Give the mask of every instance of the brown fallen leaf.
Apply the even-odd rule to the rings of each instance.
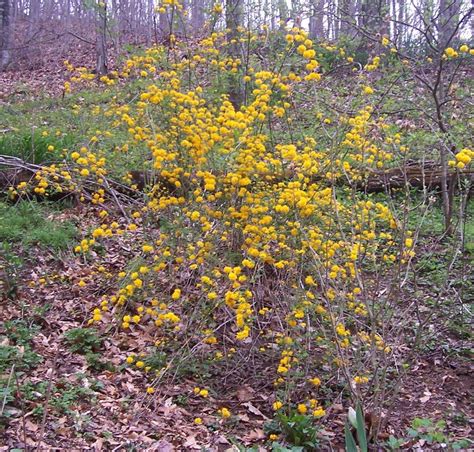
[[[268,419],[268,417],[266,416],[257,408],[250,402],[248,402],[241,404],[244,406],[249,410],[249,412],[257,416],[259,416],[265,419]]]
[[[38,430],[38,425],[34,423],[28,419],[26,419],[25,424],[25,426],[28,431],[35,432]]]
[[[253,399],[255,391],[251,387],[247,386],[243,386],[237,390],[237,399],[241,402],[247,402]]]
[[[175,448],[174,447],[170,442],[165,439],[161,438],[156,445],[156,450],[159,452],[174,452]]]
[[[425,390],[424,392],[424,396],[419,399],[422,404],[426,403],[431,397],[432,394],[431,393],[429,390]]]
[[[252,442],[264,439],[267,437],[262,429],[254,429],[256,430],[252,430],[249,434],[246,435],[241,439],[245,442]]]
[[[198,444],[195,436],[189,436],[186,440],[183,445],[183,447],[194,449],[201,449],[201,446]]]
[[[103,446],[103,440],[102,438],[98,438],[92,445],[94,451],[99,452],[102,450]]]

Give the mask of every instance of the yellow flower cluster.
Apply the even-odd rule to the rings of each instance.
[[[465,169],[466,167],[470,165],[470,164],[474,158],[474,151],[471,150],[467,148],[465,148],[455,154],[455,160],[450,160],[449,163],[450,166],[455,167],[461,170]]]

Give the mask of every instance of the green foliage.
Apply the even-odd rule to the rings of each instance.
[[[21,347],[0,345],[0,372],[6,372],[11,369],[14,364],[16,370],[28,370],[37,366],[43,359],[40,355],[32,351],[29,346],[21,348]]]
[[[272,452],[301,452],[305,450],[303,447],[297,446],[291,446],[287,447],[282,445],[277,442],[273,442],[271,446],[271,448]]]
[[[405,440],[406,439],[400,438],[396,438],[392,435],[391,434],[388,440],[387,439],[386,446],[391,450],[398,450],[404,444]]]
[[[95,390],[101,388],[98,385],[87,387],[61,380],[49,388],[50,396],[49,405],[61,414],[72,414],[73,411],[81,401],[94,401]],[[37,406],[34,412],[38,416],[42,414],[43,408],[40,404],[44,402],[48,393],[49,381],[42,381],[38,383],[28,382],[21,386],[19,391],[24,402],[28,403],[32,403]]]
[[[3,324],[5,332],[4,341],[0,335],[0,340],[4,345],[0,345],[0,373],[5,373],[14,367],[15,371],[32,369],[42,362],[42,357],[32,350],[30,343],[39,330],[38,326],[32,323],[27,323],[25,320],[19,319],[18,320],[8,321]]]
[[[146,357],[145,362],[146,366],[152,367],[150,368],[156,370],[157,370],[161,369],[166,366],[167,358],[167,357],[166,353],[158,351],[152,354],[151,354]]]
[[[446,427],[446,421],[440,420],[434,423],[431,419],[421,418],[415,418],[412,422],[411,428],[408,431],[408,433],[411,437],[424,440],[431,444],[437,442],[439,443],[448,441],[447,435],[443,434]]]
[[[0,429],[7,424],[8,420],[11,416],[7,405],[15,401],[15,383],[18,373],[27,371],[32,369],[42,362],[43,358],[32,350],[30,343],[33,338],[38,331],[38,326],[19,319],[12,321],[8,321],[3,324],[3,328],[5,332],[5,336],[0,336],[0,377],[0,404],[1,408],[0,417]]]
[[[365,422],[361,406],[358,404],[355,411],[355,418],[353,411],[349,410],[348,420],[345,425],[345,437],[346,451],[349,452],[368,452],[368,443]],[[351,425],[356,431],[356,438],[351,430]]]
[[[288,450],[294,451],[299,450],[315,450],[318,445],[318,429],[315,423],[314,417],[307,415],[301,414],[296,411],[293,411],[288,414],[278,413],[275,420],[266,425],[266,430],[269,432],[281,432],[285,435],[285,439],[290,445],[298,447],[293,449],[279,448],[281,446],[276,443],[272,444],[277,448],[271,450],[285,451]]]
[[[18,290],[18,278],[23,262],[21,258],[14,252],[14,248],[11,243],[4,242],[0,242],[0,294],[6,299],[13,300],[16,298]]]
[[[103,340],[94,329],[81,328],[77,328],[67,331],[64,335],[65,340],[69,348],[73,352],[83,354],[87,362],[88,366],[96,370],[105,370],[113,371],[115,367],[106,361],[105,363],[98,352],[102,345]]]
[[[17,319],[10,321],[6,321],[4,325],[6,333],[10,340],[14,341],[14,344],[22,346],[26,345],[30,342],[40,329],[39,326],[33,323],[29,323],[22,319]]]
[[[410,427],[407,431],[409,438],[395,438],[392,434],[386,443],[386,446],[391,450],[398,450],[404,447],[404,444],[413,440],[417,441],[421,440],[430,445],[442,445],[450,450],[463,450],[467,449],[473,445],[472,441],[466,438],[454,440],[445,433],[446,429],[446,422],[443,420],[434,421],[428,418],[415,418],[412,422]]]
[[[70,222],[59,223],[46,219],[45,216],[49,211],[38,203],[23,201],[14,206],[10,206],[4,203],[0,203],[0,242],[20,242],[25,246],[36,244],[46,247],[50,247],[56,250],[65,249],[71,245],[77,233],[75,226]]]
[[[75,404],[82,400],[90,400],[91,396],[95,395],[94,391],[88,388],[82,386],[78,386],[70,384],[66,384],[64,388],[54,388],[56,393],[54,399],[53,397],[50,403],[55,409],[61,413],[68,413],[73,409]]]
[[[102,344],[102,338],[100,338],[96,330],[91,328],[75,328],[77,329],[72,329],[64,333],[65,340],[68,345],[69,349],[73,352],[84,354],[93,352],[97,352],[100,348]]]
[[[38,164],[45,162],[57,161],[60,157],[60,149],[71,144],[71,138],[62,139],[52,138],[43,136],[37,132],[21,133],[9,134],[0,139],[0,154],[11,156],[18,157],[27,162]],[[55,150],[49,150],[48,146],[53,146]]]

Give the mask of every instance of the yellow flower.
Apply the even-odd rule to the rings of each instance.
[[[172,299],[174,300],[178,300],[180,298],[181,294],[181,290],[178,288],[174,290],[171,296]]]
[[[369,86],[365,86],[363,89],[363,93],[367,95],[370,95],[374,93],[374,90]]]
[[[355,376],[353,380],[355,384],[359,384],[358,385],[367,383],[369,381],[368,377],[364,376]]]
[[[208,396],[208,390],[206,389],[202,389],[199,391],[199,395],[205,398]]]
[[[445,49],[444,54],[449,58],[455,58],[459,55],[458,54],[452,47],[449,47]]]
[[[156,390],[152,387],[148,387],[146,390],[147,393],[149,394],[153,394],[155,391]]]
[[[318,408],[312,412],[313,416],[317,418],[319,418],[325,415],[325,410],[321,407]]]
[[[229,409],[225,407],[222,407],[222,408],[218,410],[218,412],[223,419],[226,419],[230,417],[231,415],[231,413]]]
[[[197,416],[194,420],[194,423],[197,425],[201,425],[203,422],[202,418],[198,417]]]
[[[306,414],[308,409],[306,405],[302,403],[300,403],[299,405],[298,403],[297,409],[300,414]]]
[[[283,403],[280,401],[275,401],[273,404],[273,410],[277,411],[278,410],[282,408],[283,407]]]

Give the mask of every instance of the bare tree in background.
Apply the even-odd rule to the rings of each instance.
[[[386,0],[363,0],[361,4],[362,22],[363,27],[372,34],[381,36],[389,34],[388,23],[387,19],[389,14],[390,8],[389,2]]]
[[[11,31],[10,26],[10,0],[0,0],[0,19],[1,23],[0,36],[0,70],[5,69],[9,63],[10,59],[10,52],[9,48],[10,42],[10,35]]]
[[[448,44],[456,41],[458,29],[457,28],[462,1],[463,0],[440,0],[440,7],[438,24],[439,44],[440,49],[443,50],[448,46]]]
[[[288,6],[286,0],[278,0],[278,12],[280,23],[280,29],[284,28],[289,18],[288,15]]]
[[[107,26],[107,6],[105,2],[99,1],[97,5],[98,26],[96,38],[96,51],[97,55],[96,66],[96,70],[97,74],[104,75],[108,73],[107,66],[107,44],[106,40]]]
[[[227,36],[229,53],[232,58],[240,58],[240,51],[239,34],[238,29],[242,26],[243,20],[243,0],[226,0],[226,27],[228,31]],[[236,77],[232,77],[230,82],[229,99],[236,108],[241,107],[243,95],[240,82]]]
[[[205,21],[205,14],[206,2],[203,0],[192,0],[191,11],[191,21],[194,34],[198,35],[202,33]]]
[[[353,2],[351,2],[348,0],[339,0],[338,9],[339,7],[339,14],[340,19],[339,32],[340,36],[344,36],[345,37],[349,35],[352,30],[351,23],[353,21],[353,17],[351,14],[351,7]]]
[[[309,33],[311,38],[316,39],[321,39],[325,37],[324,22],[324,16],[325,0],[310,0],[310,8],[311,14],[309,24]]]
[[[360,50],[371,52],[381,50],[376,44],[384,34],[399,48],[412,48],[420,38],[420,30],[426,29],[432,45],[444,47],[456,24],[456,18],[470,5],[474,5],[474,0],[181,0],[179,11],[175,7],[159,14],[154,12],[154,7],[162,4],[161,0],[9,0],[9,18],[7,22],[2,11],[2,29],[10,29],[6,36],[10,49],[9,59],[10,65],[22,59],[31,67],[41,65],[40,57],[46,56],[53,42],[66,35],[70,38],[61,42],[61,48],[67,53],[66,47],[77,39],[96,49],[98,55],[97,70],[101,72],[106,71],[107,59],[107,41],[112,41],[117,53],[127,44],[149,44],[153,41],[162,43],[169,42],[171,33],[177,32],[190,37],[204,35],[206,21],[214,17],[211,12],[214,5],[221,4],[229,11],[225,20],[216,20],[212,27],[221,30],[233,22],[232,16],[241,16],[239,21],[255,31],[264,24],[274,31],[281,30],[293,25],[307,27],[312,38],[335,40],[343,37],[357,40]],[[463,39],[469,32],[474,39],[474,17],[465,26],[462,32]],[[0,4],[4,10],[8,0],[0,0]],[[459,31],[451,42],[455,44],[460,35]],[[89,38],[97,34],[96,43]],[[102,11],[98,4],[103,4],[106,12]],[[235,4],[239,6],[234,15]],[[13,53],[12,48],[20,49]]]

